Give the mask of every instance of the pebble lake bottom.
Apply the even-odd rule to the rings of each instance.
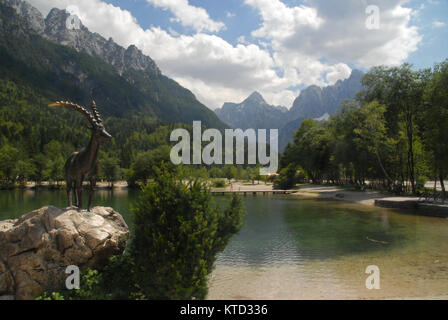
[[[372,207],[341,201],[306,199],[294,196],[264,195],[243,197],[246,210],[245,223],[239,234],[234,236],[225,250],[219,255],[215,269],[210,277],[208,299],[411,299],[448,299],[448,219],[407,214],[403,211]],[[49,204],[65,208],[66,195],[64,190],[17,191],[0,191],[0,220],[16,218],[22,214]],[[121,213],[132,229],[131,209],[138,197],[139,192],[135,190],[118,189],[113,191],[99,190],[96,195],[94,205],[110,206]],[[366,268],[371,265],[377,265],[380,271],[380,290],[370,290],[366,288]],[[217,195],[214,199],[218,205],[224,206],[231,197]]]

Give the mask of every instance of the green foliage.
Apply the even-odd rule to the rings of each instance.
[[[224,172],[225,178],[227,178],[230,182],[230,180],[235,178],[237,173],[237,169],[234,166],[230,165],[226,165],[223,170],[224,170]]]
[[[431,163],[433,169],[432,176],[439,179],[443,190],[443,202],[445,199],[445,186],[443,181],[448,174],[448,83],[448,59],[443,62],[435,66],[433,73],[429,76],[428,84],[425,89],[424,96],[425,107],[422,112],[421,131],[424,133],[422,139],[424,143],[424,147],[429,154],[429,158],[428,162]]]
[[[53,292],[49,294],[49,293],[44,292],[41,296],[38,297],[34,300],[47,300],[45,301],[54,300],[65,300],[64,296],[61,293],[57,292]]]
[[[116,158],[105,156],[102,160],[100,164],[100,177],[104,178],[107,182],[109,182],[111,187],[113,187],[114,183],[115,182],[120,178],[120,174],[121,172],[119,164],[119,160]]]
[[[23,186],[29,180],[33,177],[35,173],[35,169],[34,164],[30,161],[22,160],[18,160],[16,164],[15,165],[15,172],[17,180],[18,183]]]
[[[198,181],[184,183],[176,178],[171,172],[162,167],[157,173],[154,183],[148,184],[144,187],[142,196],[135,210],[134,222],[135,228],[135,236],[132,242],[130,254],[134,259],[136,267],[136,278],[144,296],[150,299],[180,299],[205,298],[207,291],[207,277],[211,272],[218,253],[224,249],[231,236],[238,231],[241,225],[241,214],[242,208],[241,201],[238,197],[233,198],[229,208],[222,212],[212,205],[209,191],[205,184]]]
[[[249,167],[247,170],[248,174],[248,178],[252,181],[252,184],[254,184],[256,179],[257,180],[259,181],[261,178],[260,174],[260,170],[259,166],[254,166],[256,167]],[[238,177],[238,172],[237,175]]]
[[[223,180],[214,180],[212,186],[215,188],[222,188],[226,187],[226,182]]]
[[[174,170],[174,166],[170,160],[170,147],[166,145],[163,145],[153,150],[147,151],[137,153],[136,157],[132,164],[131,171],[128,172],[128,182],[131,184],[137,181],[143,184],[147,180],[156,176],[156,172],[154,168],[155,165],[159,165],[163,162],[168,166],[170,170]]]
[[[290,163],[287,167],[280,170],[279,175],[279,176],[275,178],[274,183],[274,189],[285,190],[291,189],[295,186],[297,181],[296,177],[297,171],[297,166],[292,163]]]
[[[133,267],[127,255],[121,256],[111,256],[106,266],[100,271],[93,269],[88,269],[83,272],[80,281],[80,289],[64,290],[60,292],[53,292],[51,293],[45,292],[40,296],[35,299],[38,300],[95,300],[118,299],[129,299],[130,295],[134,288],[126,287],[131,283],[129,279],[129,274],[132,274]]]
[[[16,163],[19,158],[19,150],[5,143],[0,149],[0,176],[8,182],[13,182],[15,179],[15,175]]]
[[[341,184],[364,185],[368,179],[373,184],[380,184],[391,191],[400,192],[406,190],[413,193],[422,188],[428,177],[435,177],[442,181],[447,175],[448,149],[444,144],[448,139],[446,127],[448,126],[446,109],[448,98],[446,94],[448,61],[436,66],[432,72],[428,70],[412,71],[410,65],[405,64],[399,67],[390,68],[380,67],[374,68],[362,78],[362,82],[365,89],[358,94],[358,101],[346,101],[342,106],[342,111],[334,115],[330,121],[319,123],[313,120],[305,120],[295,135],[295,140],[286,149],[280,160],[281,173],[276,185],[288,186],[288,175],[289,165],[300,166],[311,180],[318,183],[323,181]]]
[[[416,172],[416,151],[415,146],[419,138],[418,125],[420,112],[423,108],[423,95],[428,79],[428,71],[424,70],[416,72],[411,69],[412,65],[404,64],[400,66],[391,68],[377,67],[372,69],[362,80],[365,90],[359,94],[359,98],[362,103],[368,103],[376,101],[385,106],[385,126],[387,130],[387,136],[396,142],[395,149],[394,161],[395,170],[401,178],[401,185],[406,181],[410,181],[412,193],[415,193]],[[404,152],[402,152],[402,148],[399,144],[404,144]],[[393,182],[389,180],[389,184]]]
[[[330,165],[331,132],[325,123],[323,124],[319,124],[313,120],[305,120],[295,135],[295,139],[293,143],[289,145],[285,152],[284,158],[280,163],[286,167],[291,163],[295,163],[296,165],[300,165],[315,182],[320,182],[324,177],[324,171],[328,169]]]

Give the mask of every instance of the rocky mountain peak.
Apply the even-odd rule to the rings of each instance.
[[[16,12],[28,22],[34,31],[46,38],[61,45],[69,46],[79,52],[83,52],[101,59],[106,62],[115,66],[120,74],[122,74],[130,69],[144,71],[152,75],[159,75],[160,71],[154,61],[149,57],[143,54],[135,45],[131,45],[126,49],[114,42],[112,38],[106,39],[97,33],[92,32],[78,19],[69,20],[70,14],[64,9],[52,8],[45,19],[39,11],[24,1],[18,0],[7,0],[8,4],[16,10]]]
[[[248,98],[246,98],[245,102],[253,102],[259,104],[267,104],[263,97],[262,96],[258,91],[254,91]]]
[[[57,21],[60,23],[63,21],[65,27],[65,23],[66,19],[70,14],[64,9],[52,8],[45,19],[45,23]]]
[[[353,69],[351,74],[350,77],[350,78],[361,79],[364,74],[362,71],[355,69]]]
[[[354,69],[351,74],[350,77],[344,80],[340,80],[333,85],[322,88],[312,85],[303,90],[300,95],[296,98],[290,111],[292,118],[314,118],[319,117],[323,114],[327,113],[332,114],[339,109],[341,103],[344,99],[353,98],[358,91],[363,90],[360,82],[363,75],[361,71]]]
[[[45,22],[43,16],[39,10],[32,6],[28,3],[24,1],[18,0],[7,0],[6,3],[15,10],[17,14],[25,18],[28,23],[30,28],[37,33],[41,35],[44,33],[45,27]]]
[[[287,108],[283,107],[278,107],[270,105],[267,103],[259,92],[255,91],[241,103],[224,103],[223,108],[215,110],[215,112],[221,120],[229,125],[233,128],[237,128],[246,129],[250,128],[255,129],[260,129],[279,128],[280,124],[284,122],[287,114]]]

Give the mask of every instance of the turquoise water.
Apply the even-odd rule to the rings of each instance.
[[[67,198],[65,190],[50,190],[42,189],[38,191],[28,190],[0,191],[0,220],[19,218],[23,214],[47,205],[51,205],[62,208],[67,207]],[[113,190],[96,190],[93,202],[93,206],[103,206],[112,207],[122,215],[129,224],[131,220],[131,208],[137,199],[140,191],[134,190],[126,190],[117,189]],[[88,195],[87,190],[83,192],[83,201],[85,207],[87,205]]]
[[[210,279],[210,298],[216,299],[253,298],[265,299],[338,298],[389,298],[448,295],[448,219],[423,217],[385,209],[357,205],[340,201],[302,199],[292,196],[249,196],[243,198],[246,211],[244,228],[232,238],[227,248],[218,257],[217,266]],[[16,218],[22,214],[49,204],[61,207],[66,207],[66,195],[64,191],[0,191],[0,220]],[[140,194],[135,190],[98,190],[93,205],[109,206],[120,212],[132,228],[131,209]],[[384,288],[374,293],[367,291],[364,285],[366,265],[377,264],[382,270],[382,284]],[[219,206],[225,206],[230,198],[225,196],[218,196],[213,198]]]
[[[263,265],[271,265],[289,263],[299,263],[312,259],[330,259],[345,255],[354,255],[377,250],[386,250],[411,244],[415,239],[415,221],[407,219],[404,226],[399,220],[400,216],[395,216],[391,219],[389,214],[383,210],[375,210],[369,214],[360,210],[348,207],[344,203],[312,200],[300,200],[295,198],[275,196],[277,197],[248,197],[244,199],[247,212],[245,226],[241,232],[233,238],[231,244],[220,257],[219,263],[231,265],[238,264]],[[386,243],[380,247],[376,241]]]
[[[278,264],[304,261],[310,259],[329,259],[340,255],[357,254],[368,251],[388,248],[409,244],[416,239],[413,236],[416,225],[415,219],[400,222],[397,216],[391,220],[385,210],[377,209],[370,214],[336,203],[326,201],[304,200],[285,196],[259,197],[244,197],[244,204],[246,211],[244,229],[233,238],[228,248],[220,257],[219,262],[227,265],[244,264],[260,265],[267,264]],[[16,218],[25,213],[49,204],[59,207],[66,207],[66,193],[62,190],[52,191],[48,190],[34,191],[29,190],[25,191],[0,191],[0,220]],[[94,199],[94,206],[109,206],[121,213],[130,226],[132,226],[132,207],[138,198],[139,190],[98,190]],[[224,207],[230,198],[219,196],[214,198],[218,206]],[[366,238],[388,243],[384,246],[380,246],[375,242],[370,241]]]

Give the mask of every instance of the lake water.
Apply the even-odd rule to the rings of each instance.
[[[246,210],[245,224],[240,233],[234,236],[225,251],[219,256],[216,267],[209,280],[209,299],[317,299],[448,298],[448,219],[435,218],[404,214],[398,211],[358,205],[340,201],[302,199],[292,196],[250,196],[243,198]],[[65,191],[44,191],[0,191],[0,220],[16,218],[22,214],[49,204],[61,207],[66,205]],[[110,206],[120,212],[131,226],[131,208],[138,197],[138,191],[117,190],[109,191],[99,190],[95,198],[95,205]],[[368,290],[364,284],[368,275],[364,272],[369,265],[377,265],[380,271],[380,290]],[[214,198],[219,205],[225,205],[230,198],[221,196]]]

